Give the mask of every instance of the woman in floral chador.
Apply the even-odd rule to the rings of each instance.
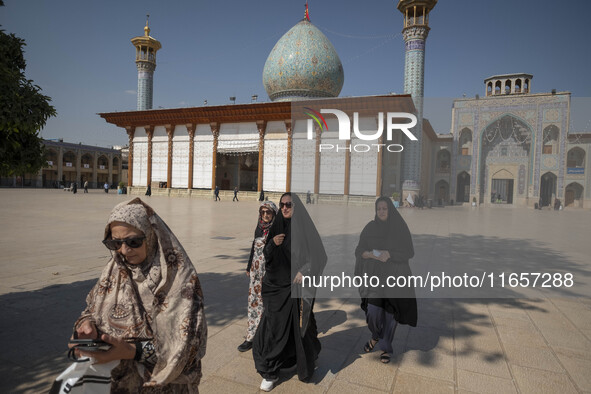
[[[250,281],[248,296],[248,323],[247,334],[245,340],[238,348],[239,351],[244,352],[252,348],[252,341],[258,327],[263,310],[263,302],[261,292],[262,279],[265,273],[265,259],[263,253],[269,230],[275,218],[277,211],[276,205],[271,201],[266,201],[260,204],[258,223],[255,231],[246,273],[249,277]]]
[[[176,237],[160,217],[138,198],[117,205],[112,212],[106,226],[104,244],[113,253],[96,284],[87,297],[87,306],[74,326],[74,337],[100,339],[112,345],[108,351],[77,351],[78,355],[92,357],[98,364],[121,360],[111,371],[111,392],[154,392],[158,393],[197,392],[201,374],[201,360],[205,354],[207,331],[205,319],[202,292],[196,270]]]

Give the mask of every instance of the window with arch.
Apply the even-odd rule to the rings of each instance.
[[[71,168],[76,166],[76,156],[74,152],[70,151],[64,153],[63,158],[63,167],[66,168]]]
[[[493,89],[492,81],[491,83],[490,81],[487,85],[487,90],[486,95],[488,96],[492,95]]]
[[[567,167],[572,168],[582,168],[584,167],[585,155],[585,151],[582,149],[578,147],[573,147],[575,148],[570,149],[567,154]]]
[[[90,154],[84,154],[81,158],[81,164],[83,169],[90,169],[93,167],[92,162],[93,162],[92,157]]]
[[[543,136],[543,145],[542,154],[552,154],[558,152],[558,141],[559,131],[558,127],[554,125],[550,125],[544,129]]]
[[[464,128],[460,133],[458,144],[460,155],[467,156],[467,155],[471,155],[472,147],[472,133],[470,129],[466,128]]]
[[[47,162],[48,165],[51,166],[57,165],[58,156],[56,151],[52,149],[48,149],[47,152],[46,156]]]
[[[525,79],[524,85],[523,87],[523,91],[524,93],[528,93],[529,91],[529,79]]]
[[[107,170],[108,168],[108,159],[104,156],[100,156],[98,159],[98,169],[103,170]]]
[[[436,170],[439,172],[445,172],[449,171],[450,165],[450,160],[451,156],[448,150],[445,149],[441,150],[437,153]]]
[[[505,94],[510,94],[511,92],[511,87],[512,85],[511,80],[506,80],[505,83]]]
[[[495,90],[494,94],[496,95],[501,94],[501,90],[502,86],[501,81],[497,81],[495,84]]]
[[[117,169],[119,165],[119,161],[118,157],[114,157],[113,160],[113,165],[114,169]]]
[[[515,93],[521,93],[521,89],[522,81],[521,79],[517,79],[515,82],[515,86],[514,89]]]

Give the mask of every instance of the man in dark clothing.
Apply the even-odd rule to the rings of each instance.
[[[237,185],[234,189],[234,194],[233,201],[239,201],[237,195],[239,191]]]
[[[219,188],[216,184],[214,191],[215,197],[215,198],[216,203],[219,199],[221,202],[221,198],[219,196]]]

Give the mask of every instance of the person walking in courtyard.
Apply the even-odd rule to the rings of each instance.
[[[73,185],[72,189],[72,193],[75,194],[77,193],[77,182],[74,182]]]
[[[221,198],[219,196],[219,186],[216,185],[214,190],[215,198],[216,203],[219,199],[221,202]]]
[[[88,193],[88,182],[87,179],[84,183],[84,193]]]
[[[248,305],[248,312],[247,310],[248,321],[247,334],[244,342],[237,347],[240,352],[244,352],[252,348],[252,342],[260,321],[263,310],[263,302],[261,294],[261,289],[262,279],[265,273],[265,260],[263,252],[269,231],[277,212],[277,206],[271,201],[267,201],[260,204],[259,211],[258,222],[255,231],[249,259],[246,270],[246,274],[249,278]]]
[[[105,351],[85,351],[75,348],[75,356],[91,357],[99,364],[120,360],[111,371],[111,392],[137,393],[142,392],[197,392],[201,376],[201,360],[205,355],[207,334],[202,291],[196,270],[181,244],[163,220],[144,202],[137,198],[120,204],[114,208],[107,222],[103,243],[111,252],[111,257],[94,287],[87,296],[87,307],[74,325],[74,338],[85,339],[100,339],[111,345],[110,349]]]
[[[106,182],[105,182],[103,187],[104,187],[105,194],[106,193],[108,193],[109,187],[108,183]]]
[[[264,252],[265,262],[265,273],[262,283],[262,294],[264,310],[253,341],[253,357],[257,371],[263,379],[259,388],[264,391],[271,391],[277,382],[280,369],[289,368],[295,365],[299,380],[307,382],[312,377],[321,346],[317,336],[317,327],[313,312],[315,293],[309,288],[301,287],[303,275],[317,276],[322,274],[327,258],[321,238],[303,203],[295,194],[285,193],[280,200],[280,210],[269,232]]]
[[[238,186],[235,186],[234,190],[234,194],[233,201],[239,201],[237,195],[239,191],[238,188]]]
[[[259,201],[261,202],[265,201],[265,195],[264,190],[261,190],[259,197]]]
[[[145,195],[147,196],[151,196],[152,191],[151,190],[151,185],[148,185],[147,188]]]
[[[311,204],[311,194],[310,190],[308,190],[306,196],[306,204]]]
[[[404,277],[409,278],[412,274],[408,262],[414,255],[414,249],[411,235],[407,225],[402,217],[395,208],[390,198],[381,197],[376,200],[375,207],[375,218],[367,224],[361,233],[358,245],[355,251],[356,260],[355,271],[355,276],[377,276],[381,283],[385,283],[388,277]],[[371,352],[378,343],[382,352],[380,358],[382,363],[389,363],[393,352],[392,342],[397,324],[407,324],[416,328],[417,320],[417,306],[414,288],[410,287],[400,287],[392,288],[378,287],[359,288],[362,301],[360,306],[366,314],[366,320],[372,337],[364,346],[364,352]]]

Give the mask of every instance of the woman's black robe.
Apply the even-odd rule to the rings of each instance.
[[[287,219],[279,212],[270,230],[264,252],[266,261],[266,272],[262,282],[262,294],[264,311],[253,341],[253,356],[257,371],[264,377],[278,373],[279,369],[291,367],[296,364],[299,380],[306,381],[310,379],[314,371],[314,365],[322,346],[317,337],[317,327],[312,310],[314,301],[313,294],[306,294],[301,298],[292,298],[292,286],[295,296],[302,294],[300,286],[292,284],[294,275],[299,271],[304,275],[319,275],[323,270],[327,257],[319,235],[301,200],[294,194],[291,198],[295,205],[292,219]],[[286,234],[282,245],[276,246],[272,238],[279,234]]]
[[[376,213],[378,202],[385,201],[388,207],[388,217],[387,221],[381,221],[376,215],[375,219],[367,224],[361,233],[359,243],[355,252],[356,258],[355,275],[362,276],[366,273],[368,277],[375,276],[380,277],[380,286],[376,288],[368,287],[359,289],[362,300],[361,306],[366,312],[368,303],[384,308],[388,312],[392,314],[398,323],[416,326],[417,322],[417,306],[414,288],[410,286],[398,288],[384,286],[388,276],[403,276],[407,278],[412,274],[408,260],[414,256],[414,249],[411,234],[404,220],[398,212],[389,198],[380,197],[376,202]],[[390,259],[384,263],[374,259],[363,259],[362,254],[366,251],[387,250],[390,255]]]

